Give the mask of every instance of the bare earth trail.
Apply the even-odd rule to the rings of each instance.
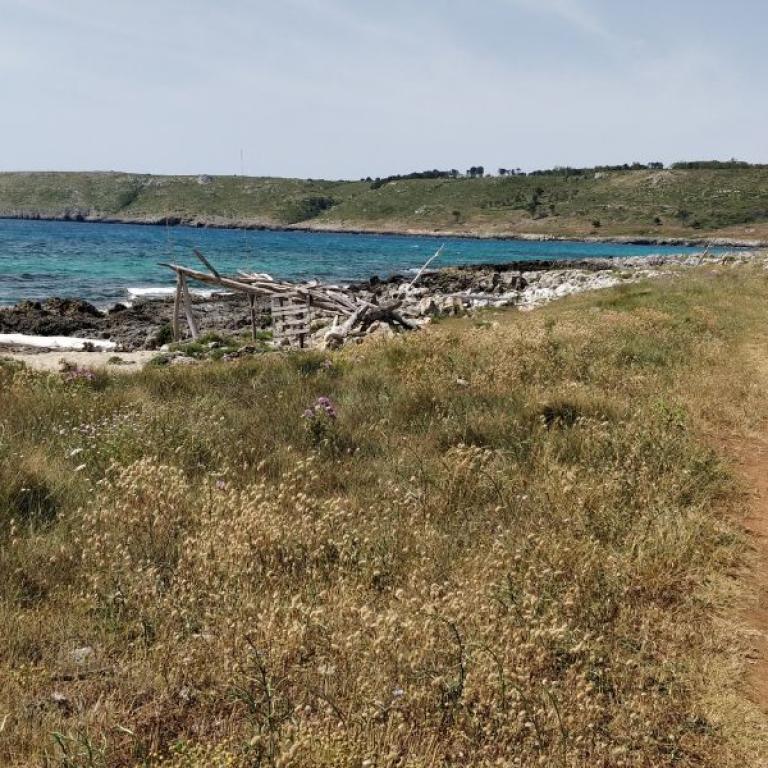
[[[754,596],[752,603],[742,614],[742,622],[749,634],[751,648],[747,658],[750,665],[746,680],[748,697],[764,714],[768,715],[768,425],[763,423],[758,429],[744,436],[732,436],[721,441],[722,447],[734,463],[734,470],[742,482],[746,492],[744,516],[739,520],[750,540],[753,558],[747,579]],[[759,385],[764,392],[768,393],[768,347],[764,341],[753,350]]]
[[[753,664],[749,678],[752,698],[764,713],[768,713],[768,434],[743,445],[739,458],[739,469],[748,486],[751,498],[747,514],[743,522],[747,531],[751,536],[755,554],[755,566],[751,575],[757,595],[756,604],[745,614],[746,624],[754,633],[754,656],[750,660]]]

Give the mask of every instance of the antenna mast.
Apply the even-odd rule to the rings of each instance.
[[[243,226],[244,246],[246,257],[247,258],[249,249],[248,242],[247,227],[245,217],[243,219]],[[240,148],[240,165],[241,177],[244,181],[245,177],[244,152],[243,148]]]

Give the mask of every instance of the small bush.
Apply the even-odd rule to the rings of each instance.
[[[157,348],[173,342],[173,330],[170,324],[164,324],[155,331],[150,343],[150,348]]]
[[[54,522],[61,507],[59,495],[45,468],[36,466],[34,462],[14,469],[8,465],[0,467],[1,476],[0,481],[0,532],[13,520],[19,526],[35,529]]]
[[[548,427],[556,426],[569,427],[574,425],[583,415],[580,405],[572,402],[564,401],[558,401],[544,406],[540,412],[540,416],[544,424]]]

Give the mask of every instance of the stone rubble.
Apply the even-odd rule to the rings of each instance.
[[[679,268],[706,265],[729,265],[768,264],[765,252],[738,251],[723,254],[661,255],[615,259],[585,259],[577,262],[543,261],[442,268],[424,272],[413,285],[413,276],[399,275],[340,286],[338,290],[373,306],[367,320],[363,319],[339,340],[338,330],[345,318],[314,310],[308,346],[325,347],[370,336],[386,338],[407,329],[419,329],[438,318],[458,315],[484,308],[515,307],[526,312],[545,303],[574,294],[675,274]],[[108,339],[116,343],[119,350],[166,349],[173,303],[168,299],[144,299],[129,306],[119,303],[104,313],[85,301],[74,299],[50,299],[44,302],[23,302],[13,307],[0,309],[0,332],[33,335],[87,335],[94,339]],[[250,313],[241,295],[217,294],[193,299],[202,333],[215,333],[223,337],[241,337],[250,333]],[[206,344],[208,353],[225,352],[224,359],[235,359],[249,353],[251,347],[240,342],[236,349],[221,350],[217,341]],[[195,361],[187,353],[168,353],[177,366]],[[262,327],[269,331],[269,314],[262,314]],[[263,351],[269,341],[254,345],[254,351]]]

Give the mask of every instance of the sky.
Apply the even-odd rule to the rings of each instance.
[[[764,47],[768,2],[757,0],[295,0],[0,0],[0,170],[121,170],[150,173],[271,175],[310,178],[359,178],[435,168],[533,168],[713,158],[768,162],[768,60]]]

